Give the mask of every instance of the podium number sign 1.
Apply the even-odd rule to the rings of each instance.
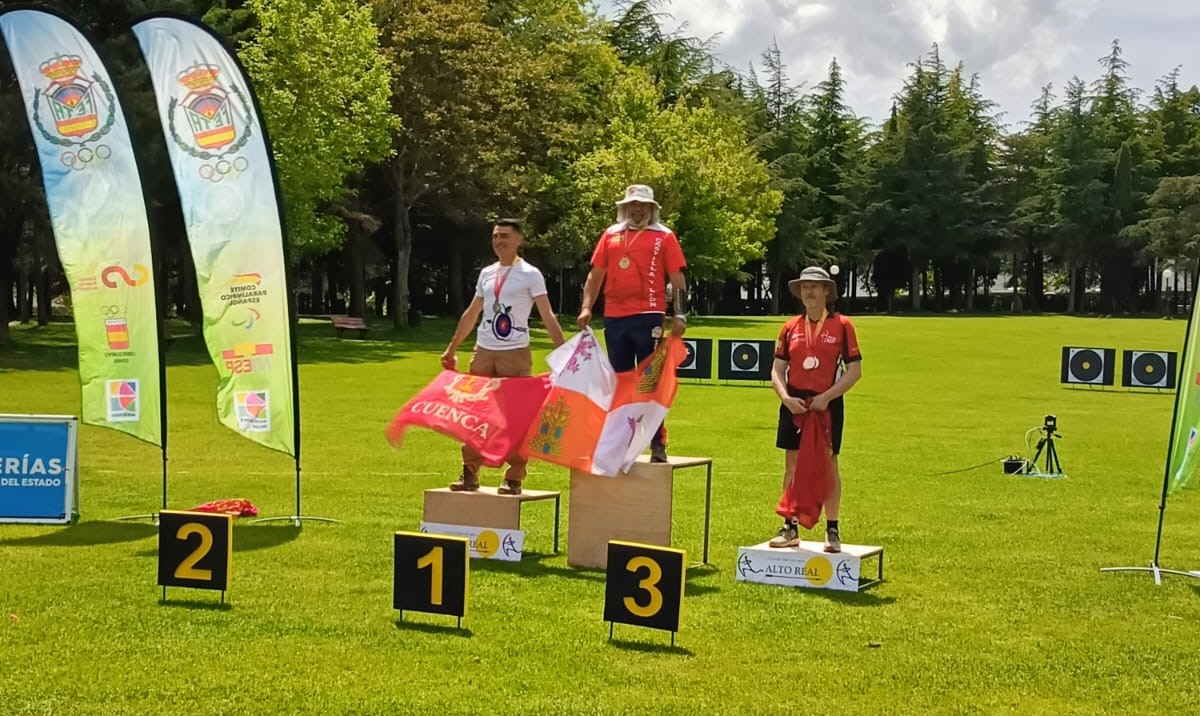
[[[164,510],[159,513],[159,541],[158,584],[163,587],[163,599],[166,599],[166,587],[182,587],[200,589],[221,590],[224,603],[224,593],[229,587],[232,550],[232,515]]]
[[[394,586],[393,607],[400,612],[401,620],[405,611],[418,611],[458,617],[458,627],[466,612],[469,577],[469,562],[470,544],[467,538],[402,531],[394,534]]]
[[[670,631],[672,646],[679,627],[684,589],[686,553],[681,550],[660,546],[610,540],[608,544],[608,554],[604,614],[604,620],[610,623],[610,640],[613,634],[613,624],[620,623]]]

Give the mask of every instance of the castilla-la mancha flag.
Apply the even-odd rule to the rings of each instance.
[[[515,454],[550,390],[550,374],[530,377],[493,378],[444,370],[427,386],[403,406],[386,430],[387,439],[397,448],[401,446],[406,428],[410,426],[424,427],[448,436],[473,448],[481,454],[485,465],[493,468],[504,464],[509,456]]]
[[[661,341],[657,349],[632,371],[615,374],[606,356],[600,349],[591,330],[586,329],[550,354],[552,388],[530,430],[521,452],[529,458],[542,460],[599,475],[612,477],[629,471],[636,459],[649,445],[656,430],[665,418],[677,391],[676,367],[687,353],[682,341],[674,337]]]

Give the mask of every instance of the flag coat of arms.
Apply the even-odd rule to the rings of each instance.
[[[675,368],[687,353],[682,341],[673,337],[661,342],[657,349],[632,371],[617,375],[589,329],[585,330],[555,350],[547,359],[552,367],[550,392],[533,423],[522,448],[524,456],[604,476],[616,476],[629,470],[638,456],[648,447],[657,428],[666,416],[678,388]]]
[[[424,427],[448,436],[473,448],[481,454],[486,466],[498,467],[519,451],[521,442],[550,389],[549,374],[539,376],[498,378],[465,374],[445,369],[428,385],[404,405],[387,428],[386,435],[394,447],[400,447],[406,428],[410,426]]]

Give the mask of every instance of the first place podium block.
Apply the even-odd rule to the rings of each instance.
[[[707,467],[704,556],[707,561],[712,472],[712,460],[708,458],[670,456],[669,463],[651,463],[646,456],[640,456],[628,473],[614,477],[597,476],[578,470],[571,470],[567,557],[568,564],[575,567],[603,569],[607,567],[608,543],[613,540],[653,545],[671,546],[674,470],[700,466]]]
[[[752,546],[739,548],[736,575],[737,580],[775,585],[856,592],[883,582],[883,548],[879,546],[843,545],[840,553],[825,553],[823,543],[802,541],[796,548],[771,548],[767,542]],[[878,557],[877,577],[863,577],[862,562],[871,557]]]
[[[554,499],[555,512],[554,521],[554,553],[559,551],[560,492],[524,489],[520,495],[499,495],[495,487],[481,486],[479,490],[454,492],[447,488],[427,489],[424,493],[423,522],[509,530],[520,530],[520,518],[521,506],[526,502]]]

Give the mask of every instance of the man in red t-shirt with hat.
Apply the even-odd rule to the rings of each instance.
[[[789,282],[789,289],[803,304],[803,311],[784,325],[778,337],[772,373],[772,384],[781,402],[777,432],[777,446],[785,451],[784,490],[777,511],[784,519],[784,525],[769,543],[771,547],[793,547],[799,543],[799,526],[813,527],[823,509],[826,519],[825,552],[837,553],[841,550],[839,522],[841,483],[836,459],[841,447],[844,412],[842,396],[861,378],[861,353],[851,320],[833,310],[838,293],[836,283],[825,269],[814,266],[804,269],[798,278]]]
[[[682,272],[686,263],[677,238],[671,230],[659,223],[660,207],[649,186],[635,184],[627,187],[624,197],[617,202],[617,222],[603,233],[592,255],[591,268],[584,287],[582,305],[577,321],[581,330],[591,322],[593,305],[603,284],[605,298],[604,325],[607,354],[616,372],[633,371],[640,361],[652,354],[663,333],[664,320],[668,309],[673,314],[671,334],[682,337],[686,328],[687,306],[686,283]],[[665,426],[660,425],[651,442],[651,462],[667,462]],[[672,288],[671,306],[667,303],[666,288],[668,281]]]

